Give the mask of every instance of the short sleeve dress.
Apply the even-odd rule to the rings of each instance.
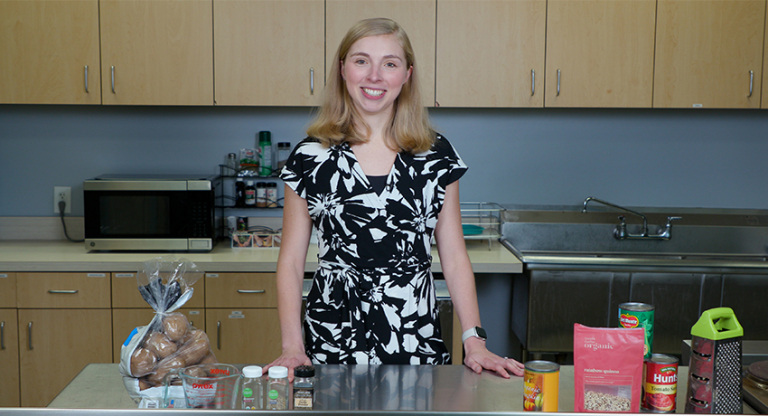
[[[312,137],[303,140],[294,148],[280,176],[296,193],[307,201],[309,214],[318,233],[319,263],[307,300],[304,324],[306,351],[311,360],[318,364],[450,364],[450,355],[442,340],[431,266],[431,243],[438,217],[443,205],[446,187],[464,174],[468,169],[451,144],[439,134],[430,150],[415,155],[407,152],[399,152],[380,195],[375,192],[347,142],[325,147]]]

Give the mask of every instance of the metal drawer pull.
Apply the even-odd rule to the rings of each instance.
[[[312,68],[310,68],[310,92],[312,96],[314,93],[314,69]]]
[[[114,95],[115,91],[115,67],[113,66],[111,66],[111,84],[112,92]]]
[[[85,92],[88,93],[89,93],[88,82],[88,65],[85,65],[84,69],[85,85]]]
[[[217,349],[220,350],[221,350],[221,321],[217,321]]]
[[[748,98],[752,96],[753,92],[753,85],[754,77],[754,73],[751,69],[749,72],[750,76],[749,93]]]
[[[48,290],[48,293],[55,294],[74,294],[78,293],[78,290]]]
[[[4,330],[5,325],[5,321],[1,321],[3,322],[0,322],[0,350],[4,350],[6,349],[5,345]]]
[[[31,320],[28,324],[28,344],[29,350],[33,350],[32,337],[32,327],[33,323]]]
[[[532,81],[531,86],[531,96],[534,96],[535,92],[535,71],[533,68],[531,71],[531,77]]]
[[[561,76],[561,71],[559,68],[557,71],[557,81],[556,92],[556,96],[559,96],[560,94]]]
[[[265,290],[254,290],[238,289],[237,292],[240,293],[248,294],[251,293],[265,293]]]

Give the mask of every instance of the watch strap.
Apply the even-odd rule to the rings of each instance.
[[[464,343],[467,339],[471,337],[476,337],[486,341],[487,337],[485,331],[480,327],[472,327],[462,333],[462,343]]]

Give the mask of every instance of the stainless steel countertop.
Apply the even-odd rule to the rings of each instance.
[[[319,412],[373,415],[390,415],[394,412],[441,414],[523,414],[523,377],[504,379],[488,372],[476,374],[464,366],[455,365],[433,366],[383,365],[377,366],[330,365],[316,367],[316,408]],[[137,409],[124,387],[116,364],[89,364],[51,403],[47,409],[0,409],[0,413],[10,416],[19,415],[83,414],[84,409],[99,409],[95,414],[144,415],[162,412],[145,409]],[[562,366],[560,374],[559,399],[559,412],[572,413],[574,404],[573,389],[573,366]],[[681,366],[679,370],[677,405],[678,413],[683,413],[687,383],[687,367]],[[175,415],[200,415],[199,411],[174,410]],[[744,404],[744,414],[755,414],[754,409]],[[281,411],[275,414],[302,413]],[[223,414],[227,411],[205,411]],[[61,409],[77,409],[69,412]],[[264,411],[259,414],[275,413]]]

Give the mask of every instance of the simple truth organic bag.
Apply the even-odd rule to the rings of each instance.
[[[629,329],[623,328],[592,328],[575,323],[574,328],[574,387],[575,391],[574,412],[626,412],[639,413],[640,409],[644,352],[644,328]]]

